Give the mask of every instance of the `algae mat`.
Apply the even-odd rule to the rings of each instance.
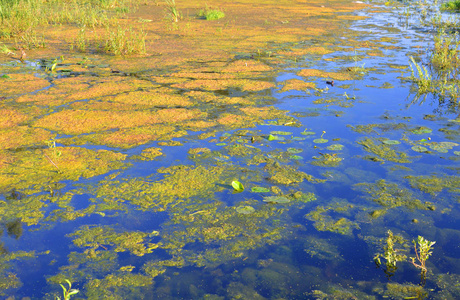
[[[258,1],[146,1],[89,2],[69,4],[74,13],[58,14],[68,6],[56,1],[54,9],[41,2],[34,9],[48,9],[26,27],[12,14],[3,16],[0,58],[0,296],[9,299],[58,299],[74,288],[71,299],[453,299],[460,297],[458,241],[460,145],[458,110],[450,99],[439,101],[436,95],[414,93],[407,56],[430,57],[429,36],[418,31],[419,22],[402,11],[412,11],[410,7],[378,7],[351,1]],[[428,261],[421,261],[420,244],[411,244],[422,237],[433,243]],[[199,11],[225,13],[222,19],[206,21]],[[404,24],[397,23],[403,14],[407,19]]]

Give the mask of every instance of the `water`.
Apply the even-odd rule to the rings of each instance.
[[[208,137],[205,130],[174,138],[180,146],[161,145],[155,142],[129,149],[92,145],[84,147],[92,150],[112,149],[128,156],[131,164],[119,170],[100,171],[99,175],[74,181],[70,178],[30,197],[12,191],[1,198],[7,217],[3,222],[1,279],[13,285],[4,291],[6,296],[52,299],[61,292],[59,284],[68,278],[80,292],[72,298],[108,299],[384,299],[454,299],[460,296],[459,279],[460,250],[459,211],[459,135],[458,108],[428,95],[424,101],[415,100],[411,82],[405,79],[410,76],[409,56],[427,52],[432,37],[414,20],[408,23],[397,14],[403,8],[383,13],[357,12],[370,18],[353,22],[355,35],[336,42],[336,51],[316,60],[311,57],[284,67],[273,80],[279,86],[265,92],[266,101],[287,112],[284,119],[278,116],[255,127],[217,130]],[[407,257],[415,255],[412,243],[419,235],[436,242],[427,264],[426,283],[420,281],[420,270],[407,259],[397,263],[397,269],[385,272],[385,261],[379,269],[373,262],[376,253],[383,254],[388,230],[405,239],[394,247]],[[334,80],[333,87],[325,82],[331,78],[311,78],[317,89],[281,91],[282,84],[291,79],[306,79],[297,73],[306,67],[333,72],[349,68],[360,76],[354,80]],[[132,157],[151,147],[161,147],[162,155],[152,160]],[[417,145],[428,147],[438,141],[444,148],[432,148],[420,154],[411,148]],[[276,195],[289,199],[289,203],[266,203],[267,197]],[[246,189],[240,194],[232,190],[231,180],[240,181]],[[224,96],[250,98],[251,93],[232,90]],[[250,205],[255,211],[248,214],[237,213],[237,208]],[[60,134],[57,146],[73,144]],[[22,219],[12,218],[9,210],[17,208]],[[252,192],[254,186],[270,189],[264,193]],[[341,144],[340,150],[327,149],[333,144]],[[424,133],[413,133],[419,128],[430,128]],[[387,140],[399,141],[394,145],[383,144]],[[319,138],[327,139],[326,143],[317,143]],[[72,101],[59,108],[64,110]],[[379,55],[367,55],[371,50]],[[446,149],[444,142],[452,142]]]

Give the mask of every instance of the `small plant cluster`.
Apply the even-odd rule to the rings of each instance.
[[[408,257],[402,253],[406,250],[402,249],[396,249],[395,246],[399,244],[401,247],[405,242],[404,238],[399,235],[394,235],[389,229],[385,240],[385,244],[383,248],[384,252],[383,254],[379,253],[374,256],[374,261],[379,268],[382,264],[381,258],[385,259],[385,272],[389,278],[397,271],[396,263],[405,261]],[[426,262],[432,254],[433,245],[437,242],[433,242],[426,240],[423,236],[418,236],[417,240],[413,240],[414,248],[416,257],[410,257],[412,263],[416,268],[421,269],[421,284],[424,285],[426,281],[426,275],[427,271]]]
[[[63,290],[63,297],[62,299],[59,297],[56,298],[57,300],[70,300],[71,296],[76,294],[80,291],[76,289],[72,289],[72,285],[70,281],[68,279],[64,280],[66,281],[69,287],[68,286],[68,290],[63,284],[60,284]]]
[[[173,22],[177,22],[182,19],[182,13],[178,10],[176,5],[175,0],[165,0],[166,4],[166,19],[167,19]]]
[[[99,36],[95,36],[93,44],[87,35],[86,28],[82,26],[75,40],[71,43],[70,48],[72,50],[76,50],[80,52],[87,52],[90,48],[94,48],[95,51],[113,54],[117,56],[122,55],[133,55],[137,54],[144,55],[146,52],[145,43],[146,33],[142,30],[136,30],[131,27],[128,29],[124,29],[119,25],[115,28],[107,27],[105,33],[102,37]]]
[[[442,4],[441,6],[441,10],[454,11],[460,11],[460,0],[454,0]]]
[[[216,9],[211,8],[206,5],[206,7],[198,12],[197,17],[200,18],[208,20],[217,20],[225,17],[225,13],[222,10]]]

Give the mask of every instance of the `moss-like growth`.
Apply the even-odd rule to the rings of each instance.
[[[375,139],[371,138],[366,138],[356,143],[364,146],[364,150],[373,154],[377,155],[377,160],[383,160],[390,161],[398,163],[410,163],[411,161],[406,153],[394,150],[391,146],[380,142]]]

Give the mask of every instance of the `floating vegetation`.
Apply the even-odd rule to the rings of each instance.
[[[244,187],[243,184],[238,181],[235,180],[234,182],[233,180],[231,184],[232,186],[236,192],[240,192],[244,191]]]
[[[263,201],[268,203],[277,204],[285,203],[289,203],[291,200],[283,196],[267,196],[269,197],[264,197]]]
[[[445,189],[452,193],[460,194],[460,178],[457,176],[440,176],[433,175],[429,176],[407,176],[403,178],[408,179],[412,187],[435,196],[439,193]]]
[[[252,206],[238,206],[236,209],[237,212],[241,214],[251,214],[256,211],[255,210]]]
[[[335,151],[339,151],[343,150],[344,146],[345,145],[339,144],[331,144],[333,145],[329,145],[327,148],[328,150]]]
[[[334,167],[338,166],[343,159],[344,158],[338,157],[336,153],[332,154],[326,153],[320,153],[320,156],[313,156],[314,161],[311,162],[312,165],[326,167]]]
[[[422,153],[424,152],[428,152],[428,148],[418,145],[411,147],[412,150],[418,152]]]
[[[387,145],[377,141],[375,138],[364,138],[366,139],[356,142],[359,144],[364,146],[364,150],[373,154],[377,155],[378,159],[400,163],[410,163],[409,156],[404,152],[396,151],[392,149],[390,145]],[[374,157],[370,157],[371,160]]]
[[[305,216],[306,219],[314,222],[314,226],[317,230],[322,231],[328,231],[345,235],[351,235],[353,229],[358,229],[360,228],[358,224],[344,217],[339,218],[335,219],[327,213],[334,212],[332,211],[341,212],[346,211],[354,206],[350,205],[342,206],[341,207],[339,203],[335,208],[331,206],[327,207],[319,206]]]
[[[387,145],[397,145],[401,143],[400,141],[396,140],[382,140],[382,144],[383,143]]]
[[[251,192],[258,193],[267,193],[271,191],[270,189],[263,187],[259,187],[255,186],[257,187],[252,187],[251,190]]]
[[[354,186],[365,191],[369,195],[369,199],[382,206],[387,209],[404,206],[409,209],[422,209],[427,210],[430,203],[423,204],[420,200],[413,197],[411,191],[407,189],[402,188],[395,183],[388,183],[382,179],[372,183],[359,183]]]

